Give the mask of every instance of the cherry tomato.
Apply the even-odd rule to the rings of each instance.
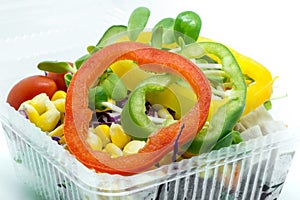
[[[65,73],[61,73],[47,72],[47,75],[46,76],[54,80],[57,86],[57,90],[62,90],[66,92],[67,90],[67,88],[64,77]]]
[[[55,82],[55,81],[48,77],[40,75],[35,75],[28,77],[21,80],[17,83],[13,87],[10,91],[7,98],[7,102],[13,107],[17,110],[19,107],[23,102],[31,99],[37,95],[41,93],[45,93],[51,98],[53,94],[57,91],[57,86]]]

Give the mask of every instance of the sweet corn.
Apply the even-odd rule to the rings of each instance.
[[[102,125],[98,125],[95,129],[95,133],[97,134],[101,132],[102,133],[108,138],[110,138],[110,128],[109,126],[105,124],[100,124]]]
[[[109,135],[110,129],[110,127],[109,126],[105,124],[100,124],[102,125],[98,125],[94,130],[95,134],[99,136],[101,139],[103,143],[103,147],[104,146],[111,142],[110,137],[110,133]]]
[[[95,134],[90,130],[88,132],[87,138],[86,140],[89,145],[90,145],[93,150],[101,151],[103,147],[102,141],[101,140],[99,136]]]
[[[19,110],[24,110],[26,113],[28,117],[28,118],[30,121],[31,122],[35,124],[38,122],[40,116],[36,109],[35,108],[35,107],[28,103],[31,101],[27,101],[27,102],[22,103],[20,107],[19,106]]]
[[[64,128],[63,124],[60,125],[49,133],[48,135],[51,137],[55,136],[58,137],[62,137],[64,134],[63,130]]]
[[[45,99],[44,103],[46,107],[46,110],[53,110],[51,109],[56,110],[56,108],[53,102],[51,101],[50,101],[49,97],[48,99]]]
[[[60,99],[65,99],[66,97],[66,92],[61,90],[57,90],[59,91],[56,91],[53,95],[51,99],[51,101],[54,101]]]
[[[33,106],[39,114],[40,115],[46,111],[47,109],[45,102],[48,101],[49,101],[49,97],[44,93],[40,93],[42,94],[37,95],[29,101],[29,104]]]
[[[65,99],[61,98],[62,99],[57,99],[53,101],[52,101],[56,108],[60,113],[65,113]]]
[[[146,143],[145,141],[133,140],[128,143],[126,145],[123,150],[124,155],[128,155],[138,153],[139,150],[144,147]]]
[[[52,109],[45,112],[40,116],[35,124],[43,131],[48,132],[52,131],[56,126],[60,119],[60,112],[55,109]]]
[[[107,144],[104,150],[104,152],[106,152],[110,154],[112,158],[117,158],[115,157],[123,156],[123,152],[122,151],[119,147],[112,143],[108,143],[110,144]]]
[[[158,112],[158,116],[165,119],[173,119],[173,117],[166,108],[161,108],[163,109],[159,109]]]
[[[126,134],[121,126],[121,125],[113,123],[110,128],[110,135],[112,143],[116,145],[118,147],[122,149],[129,141],[130,143],[131,137]]]

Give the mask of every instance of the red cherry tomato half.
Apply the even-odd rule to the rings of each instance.
[[[53,94],[57,91],[57,87],[55,81],[48,77],[40,75],[35,75],[23,79],[20,81],[15,85],[13,87],[10,91],[7,98],[7,102],[13,107],[17,110],[23,102],[31,99],[37,95],[41,93],[45,93],[51,98]]]
[[[46,76],[54,80],[57,86],[57,90],[62,90],[66,92],[67,90],[67,88],[64,77],[65,73],[61,73],[47,72],[47,75]]]

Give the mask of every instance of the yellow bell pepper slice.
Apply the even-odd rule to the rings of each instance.
[[[236,59],[241,69],[242,73],[250,77],[254,82],[249,84],[247,87],[246,105],[244,110],[243,115],[245,115],[261,105],[265,102],[270,99],[273,91],[273,83],[277,79],[272,77],[272,75],[268,69],[258,62],[244,55],[243,55],[229,47],[228,47]],[[211,41],[213,40],[203,37],[199,37],[197,41],[200,42]]]

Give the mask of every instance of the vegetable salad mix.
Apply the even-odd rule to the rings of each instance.
[[[87,53],[73,62],[67,61],[48,61],[40,62],[37,67],[46,75],[36,75],[25,78],[17,83],[11,90],[7,98],[7,102],[58,143],[62,145],[87,167],[100,173],[129,175],[141,172],[207,152],[239,143],[272,132],[262,122],[268,122],[270,127],[279,126],[266,111],[272,107],[270,101],[274,79],[268,69],[255,61],[222,44],[201,36],[202,21],[199,15],[191,11],[185,11],[172,18],[165,18],[157,22],[153,29],[146,31],[146,26],[150,16],[150,10],[145,7],[138,7],[131,13],[127,25],[114,25],[109,27],[96,45],[87,47]]]

